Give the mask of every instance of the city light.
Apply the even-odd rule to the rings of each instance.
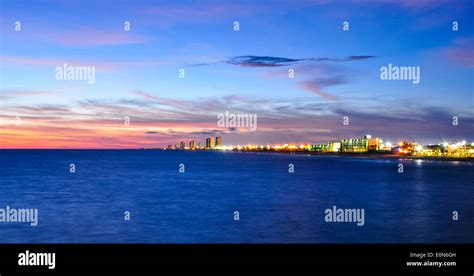
[[[422,144],[406,141],[402,141],[394,145],[387,140],[384,144],[382,139],[367,135],[361,138],[355,138],[343,139],[320,144],[298,143],[299,144],[292,143],[278,144],[274,145],[268,144],[264,145],[248,144],[244,146],[222,145],[222,137],[214,137],[206,138],[206,146],[202,146],[193,140],[189,141],[187,144],[183,141],[174,145],[169,145],[166,149],[189,150],[204,150],[237,151],[270,152],[295,153],[302,153],[306,152],[335,154],[354,153],[361,154],[366,153],[371,154],[375,153],[379,154],[390,155],[422,157],[463,158],[474,158],[474,143],[468,144],[465,140],[452,144],[444,141],[440,144],[422,145]]]

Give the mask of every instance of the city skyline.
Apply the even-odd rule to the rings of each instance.
[[[27,7],[13,1],[2,2],[1,33],[0,148],[156,148],[174,144],[184,137],[190,141],[204,141],[207,137],[222,136],[226,144],[319,143],[374,133],[391,141],[409,140],[427,144],[443,141],[472,141],[474,130],[473,98],[474,78],[474,32],[472,18],[474,7],[471,1],[460,1],[454,4],[449,1],[374,1],[353,0],[349,1],[274,1],[234,1],[226,3],[213,1],[173,3],[142,1],[133,4],[109,1],[84,1],[33,3]],[[253,131],[246,127],[219,127],[218,121],[219,114],[229,113],[254,114],[259,126]],[[418,82],[406,80],[383,80],[380,69],[393,66],[418,67]],[[94,81],[58,79],[57,68],[88,66],[94,68]],[[344,22],[348,22],[348,29],[344,30]],[[458,29],[454,30],[454,22],[458,22]]]
[[[285,153],[292,152],[303,152],[308,153],[312,152],[325,153],[346,153],[351,154],[378,153],[384,155],[378,155],[379,158],[388,154],[405,157],[410,156],[418,158],[424,157],[435,158],[474,158],[474,142],[462,141],[455,142],[447,141],[442,141],[437,143],[423,144],[417,142],[404,140],[393,143],[390,141],[386,141],[379,137],[368,134],[361,137],[349,137],[317,144],[310,143],[294,144],[259,144],[228,145],[223,144],[221,136],[206,138],[205,146],[202,146],[194,140],[190,140],[187,147],[186,142],[182,141],[173,145],[169,145],[163,150],[205,150],[242,151],[281,152]]]

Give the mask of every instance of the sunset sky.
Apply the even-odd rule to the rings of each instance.
[[[474,141],[474,40],[474,1],[410,0],[280,1],[198,1],[113,1],[7,1],[0,3],[0,67],[0,148],[126,148],[161,147],[181,141],[197,140],[203,144],[206,137],[221,135],[225,145],[281,143],[315,143],[371,134],[393,142],[404,139],[425,143],[463,140]],[[244,128],[218,128],[217,115],[227,111],[233,113],[258,114],[258,129],[252,132]],[[380,80],[380,68],[389,64],[400,66],[420,66],[422,82]],[[56,80],[54,68],[65,65],[95,67],[95,83],[89,84],[83,80]],[[459,126],[452,126],[452,116],[459,116]],[[459,22],[459,31],[452,31],[453,21]],[[130,31],[124,31],[124,21],[130,21]],[[349,21],[349,31],[343,31],[343,21]],[[288,78],[288,69],[294,69],[295,78]],[[344,115],[349,117],[349,126],[342,125]],[[239,21],[240,31],[234,31],[234,21]],[[15,21],[21,22],[21,31],[15,30]],[[185,69],[185,78],[179,78],[179,69]],[[125,116],[130,116],[130,125],[123,124]]]

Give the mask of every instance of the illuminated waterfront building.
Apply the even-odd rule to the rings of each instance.
[[[363,138],[353,138],[349,139],[342,139],[341,142],[341,146],[340,151],[343,152],[366,152],[368,147],[367,139]]]
[[[193,140],[189,142],[189,149],[193,150],[194,148],[195,150],[195,141]]]
[[[327,151],[328,149],[328,144],[315,144],[317,145],[313,145],[312,150],[312,151],[323,152]]]
[[[369,135],[362,138],[343,139],[340,141],[332,141],[325,144],[317,144],[308,149],[312,151],[323,152],[358,152],[377,151],[381,150],[381,146],[382,142],[380,138],[373,138]],[[389,142],[389,148],[391,148],[391,144]]]
[[[376,151],[380,150],[381,146],[381,140],[378,138],[373,138],[369,135],[367,135],[362,138],[341,139],[341,143],[340,150],[342,152],[361,152]]]
[[[415,152],[415,155],[420,156],[445,156],[447,152],[443,146],[444,145],[426,145],[428,146],[424,146],[422,149]]]
[[[367,145],[368,143],[367,151],[376,151],[380,150],[381,146],[381,140],[378,138],[371,138],[370,136],[366,136],[367,138]]]
[[[179,149],[184,150],[185,148],[185,142],[181,141],[183,142],[180,142],[180,146]]]
[[[402,141],[404,142],[400,142],[396,148],[395,146],[395,152],[399,154],[411,154],[414,152],[417,145],[414,143],[406,141]]]
[[[327,145],[327,150],[325,151],[332,152],[336,152],[340,151],[342,142],[338,142],[332,141],[334,142],[329,142]]]
[[[388,142],[385,142],[383,145],[381,140],[380,139],[381,146],[380,144],[380,149],[379,149],[380,151],[391,152],[393,149],[392,143]]]
[[[450,144],[444,147],[446,151],[446,155],[450,157],[474,157],[474,145],[469,145],[464,141],[454,144]]]

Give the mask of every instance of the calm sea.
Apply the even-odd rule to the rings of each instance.
[[[454,162],[366,159],[359,158],[258,153],[139,150],[0,150],[0,208],[39,208],[39,224],[35,228],[26,223],[0,223],[0,243],[83,243],[87,242],[150,243],[385,243],[474,242],[474,163]],[[358,226],[354,223],[325,223],[325,210],[334,206],[341,208],[361,208],[365,209],[364,226]],[[452,211],[459,211],[459,220],[453,222]],[[404,173],[397,172],[399,162],[404,163]],[[130,221],[124,220],[125,211],[130,211]],[[75,164],[75,174],[69,172],[71,162]],[[290,163],[294,164],[294,173],[287,172]],[[185,173],[179,173],[179,164],[184,164]],[[239,211],[239,221],[234,220],[234,211]]]

